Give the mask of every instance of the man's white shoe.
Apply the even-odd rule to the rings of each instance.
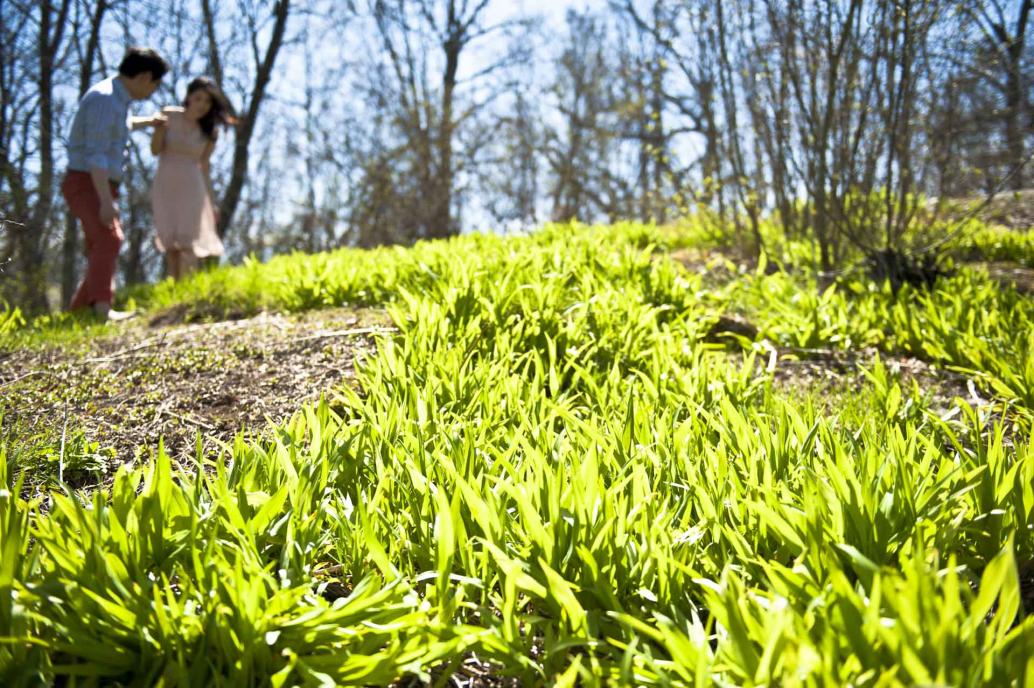
[[[136,311],[120,311],[112,309],[108,311],[107,318],[109,322],[119,322],[128,320],[133,318],[137,315]]]
[[[95,303],[93,306],[95,312],[98,317],[109,322],[121,322],[132,318],[136,316],[136,311],[120,311],[112,309],[108,303]]]

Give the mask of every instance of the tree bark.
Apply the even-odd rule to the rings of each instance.
[[[464,46],[466,29],[461,23],[461,18],[457,16],[455,0],[448,0],[447,19],[443,48],[445,60],[440,121],[437,145],[438,164],[436,177],[433,182],[435,193],[432,200],[433,206],[428,231],[429,237],[438,238],[450,236],[454,233],[452,213],[453,171],[452,157],[453,153],[454,117],[453,113],[454,99],[460,54]]]
[[[282,47],[290,10],[290,0],[276,0],[273,13],[274,21],[270,39],[261,62],[257,68],[250,99],[244,119],[237,127],[230,181],[220,205],[220,215],[217,232],[221,238],[225,237],[230,226],[241,197],[241,193],[248,174],[249,150],[251,139],[254,133],[257,119],[278,53]],[[219,64],[217,54],[212,66]]]
[[[1028,21],[1032,6],[1032,0],[1023,0],[1017,18],[1015,36],[1004,36],[1006,53],[1008,57],[1006,87],[1006,134],[1012,169],[1016,170],[1011,183],[1013,190],[1019,190],[1025,187],[1026,178],[1024,167],[1026,156],[1025,135],[1027,128],[1027,104],[1022,63]]]
[[[27,311],[40,312],[48,310],[49,300],[46,293],[47,271],[44,259],[44,249],[48,225],[53,205],[54,181],[53,131],[54,127],[53,79],[56,55],[62,41],[70,0],[64,0],[57,9],[49,0],[44,0],[39,7],[39,26],[37,40],[38,73],[37,77],[39,120],[39,173],[37,179],[36,205],[27,227],[19,235],[19,268],[23,276],[24,294],[22,301]],[[56,8],[57,16],[52,16]]]
[[[210,0],[202,0],[202,15],[205,26],[205,33],[208,44],[207,46],[209,66],[213,77],[218,85],[223,88],[223,71],[215,31],[215,21],[214,14],[211,8]]]

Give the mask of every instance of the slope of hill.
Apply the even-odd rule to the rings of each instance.
[[[853,278],[820,293],[806,268],[785,274],[736,264],[704,246],[694,227],[551,227],[525,238],[469,237],[399,249],[288,257],[216,272],[135,295],[149,309],[189,319],[344,306],[367,311],[341,328],[377,329],[352,376],[314,375],[291,390],[301,407],[289,420],[174,462],[151,434],[139,461],[67,490],[40,490],[22,456],[65,458],[60,435],[28,436],[20,424],[5,425],[0,504],[0,683],[8,684],[86,680],[193,685],[405,684],[451,679],[468,685],[877,684],[1021,685],[1034,681],[1033,561],[1034,557],[1034,299],[993,280],[986,270],[965,268],[926,291],[906,288],[898,294]],[[33,355],[105,357],[78,334],[56,349],[38,332],[8,339],[6,362]],[[1034,240],[987,230],[976,241],[1028,266]],[[275,348],[303,335],[315,313],[262,341]],[[40,376],[0,381],[27,405]],[[137,324],[106,356],[119,356],[148,341]],[[230,348],[237,332],[196,346]],[[672,260],[672,251],[689,247],[695,260]]]

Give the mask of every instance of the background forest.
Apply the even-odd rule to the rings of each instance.
[[[220,142],[214,166],[223,237],[232,263],[246,256],[403,243],[479,229],[506,230],[557,220],[613,221],[628,218],[662,221],[704,210],[726,242],[756,253],[763,245],[759,221],[773,215],[791,237],[812,239],[816,269],[830,272],[859,250],[874,257],[929,249],[938,239],[904,240],[904,227],[936,206],[929,201],[1024,188],[1032,129],[1029,0],[766,0],[762,2],[683,0],[518,4],[496,0],[240,0],[0,0],[0,299],[34,313],[66,304],[82,269],[81,238],[57,191],[64,168],[64,142],[78,95],[111,71],[127,45],[152,44],[174,67],[152,102],[135,105],[136,115],[179,101],[189,78],[208,73],[224,85],[243,121]],[[153,245],[148,194],[154,163],[142,133],[133,138],[123,204],[127,241],[120,259],[120,281],[130,285],[161,278],[161,262]]]

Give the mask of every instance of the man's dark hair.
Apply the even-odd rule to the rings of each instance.
[[[119,66],[118,71],[120,75],[132,78],[144,72],[150,72],[153,79],[159,80],[168,72],[170,68],[167,62],[153,49],[140,47],[131,47],[126,52]]]

